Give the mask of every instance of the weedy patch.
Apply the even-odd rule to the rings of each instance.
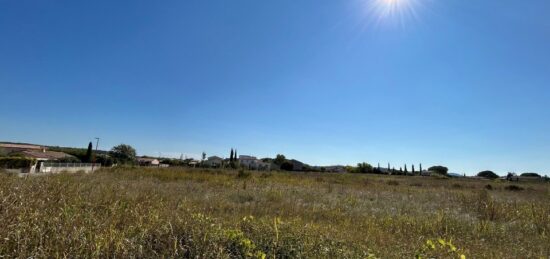
[[[524,189],[525,188],[515,185],[508,185],[510,186],[506,186],[505,189],[509,191],[523,191]]]
[[[268,177],[261,173],[231,170],[124,168],[115,168],[90,174],[64,174],[22,178],[0,174],[0,257],[12,258],[89,257],[102,258],[382,258],[458,258],[463,255],[475,258],[532,258],[547,257],[550,250],[550,192],[547,183],[521,183],[522,191],[506,191],[507,182],[491,182],[491,192],[485,189],[486,182],[471,180],[441,180],[429,177],[371,175],[270,172]],[[429,237],[443,237],[439,239],[425,239]],[[469,188],[456,188],[457,184]]]

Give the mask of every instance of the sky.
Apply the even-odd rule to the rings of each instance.
[[[248,0],[79,1],[0,0],[0,140],[85,148],[96,137],[100,138],[99,149],[108,149],[120,143],[130,144],[142,155],[199,157],[201,153],[228,157],[231,148],[236,148],[239,154],[273,158],[278,153],[314,165],[352,165],[361,162],[399,167],[405,164],[444,165],[452,172],[472,174],[489,169],[501,174],[511,171],[550,173],[550,0],[489,0],[481,1],[445,0],[293,0],[262,1]]]

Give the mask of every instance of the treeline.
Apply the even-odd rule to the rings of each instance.
[[[368,163],[364,162],[362,163],[358,163],[357,166],[347,166],[345,171],[352,173],[378,174],[408,175],[420,175],[423,171],[422,164],[419,164],[419,168],[415,168],[415,164],[411,165],[410,171],[406,163],[404,166],[397,169],[393,167],[388,163],[387,167],[381,167],[379,164],[375,167]],[[441,175],[448,175],[448,168],[444,166],[438,165],[436,166],[428,167],[428,172]]]

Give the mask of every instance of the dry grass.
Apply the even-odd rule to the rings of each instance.
[[[0,255],[6,257],[166,257],[201,258],[364,258],[368,257],[391,258],[437,257],[442,258],[459,258],[463,253],[468,258],[537,258],[550,256],[550,187],[543,183],[518,183],[512,188],[506,182],[366,175],[302,173],[297,174],[178,169],[126,169],[118,168],[91,174],[65,174],[23,178],[0,174]]]

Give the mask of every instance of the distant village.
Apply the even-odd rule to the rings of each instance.
[[[332,166],[312,166],[294,159],[288,159],[283,155],[279,154],[274,158],[260,158],[250,155],[239,155],[236,149],[230,149],[228,158],[217,156],[208,156],[203,151],[201,160],[190,158],[184,158],[183,154],[179,159],[174,158],[143,156],[137,156],[135,149],[128,145],[123,144],[114,147],[109,151],[97,150],[97,144],[95,150],[91,141],[87,149],[81,148],[50,146],[22,143],[0,142],[0,169],[10,173],[27,174],[55,173],[64,172],[91,172],[103,167],[126,166],[135,166],[156,168],[177,167],[242,169],[246,170],[267,171],[321,172],[332,173],[365,173],[395,175],[424,176],[441,176],[459,178],[467,177],[466,174],[448,172],[448,168],[441,166],[433,166],[423,170],[421,163],[415,170],[415,165],[411,165],[410,171],[406,164],[397,168],[393,167],[388,163],[385,167],[371,165],[367,163],[360,163],[355,166],[336,165]],[[548,177],[537,173],[528,172],[520,174],[509,172],[505,175],[500,175],[488,170],[480,172],[475,176],[468,176],[468,178],[489,179],[500,179],[512,181],[535,181],[544,180],[548,181]]]

